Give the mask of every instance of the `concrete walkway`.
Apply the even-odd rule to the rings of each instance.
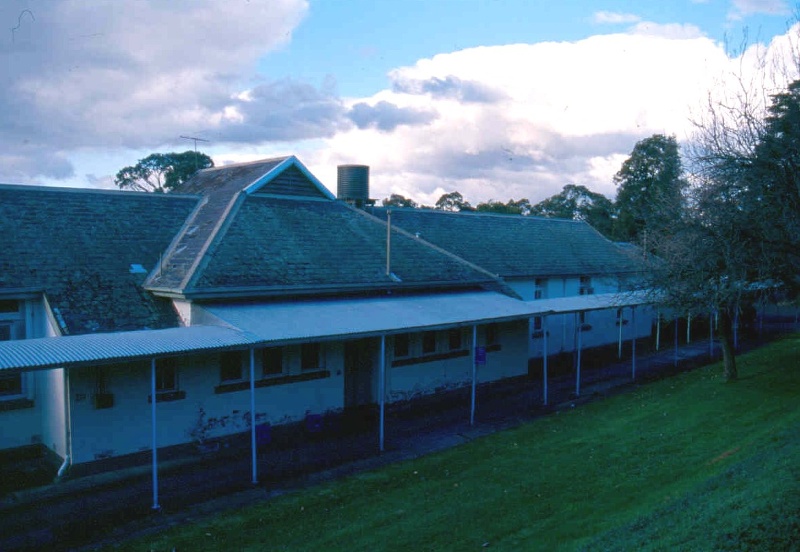
[[[160,511],[153,511],[151,472],[148,464],[75,478],[43,487],[21,491],[0,498],[0,550],[58,550],[112,543],[222,510],[253,503],[304,486],[438,451],[540,417],[560,408],[573,407],[590,399],[622,391],[643,381],[659,378],[709,362],[709,343],[707,339],[678,347],[677,364],[674,347],[662,348],[661,352],[644,354],[648,347],[643,339],[637,357],[637,382],[631,382],[631,358],[582,370],[581,396],[575,396],[575,372],[549,378],[549,406],[543,406],[541,374],[505,385],[486,386],[478,389],[475,426],[469,425],[469,393],[457,392],[436,403],[430,402],[387,413],[385,453],[378,453],[377,424],[359,432],[337,427],[326,434],[303,435],[289,443],[273,443],[258,453],[259,485],[252,485],[249,439],[231,439],[229,446],[210,456],[184,455],[159,463]],[[763,340],[740,341],[741,351],[759,345]]]

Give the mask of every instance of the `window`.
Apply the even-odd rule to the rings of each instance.
[[[533,319],[533,331],[542,331],[543,327],[543,317],[539,316],[535,316]]]
[[[305,371],[312,370],[320,369],[320,353],[321,349],[319,343],[306,343],[301,346],[301,370]]]
[[[164,393],[176,391],[178,388],[178,377],[177,360],[174,358],[165,358],[156,360],[156,393]]]
[[[458,350],[462,349],[462,329],[452,329],[448,331],[448,339],[449,351]]]
[[[21,374],[5,374],[0,377],[0,398],[17,396],[22,395],[23,391],[22,386],[22,378]]]
[[[543,278],[536,278],[534,288],[534,299],[537,300],[542,299],[546,297],[546,292],[545,294],[546,289],[547,279]]]
[[[487,346],[496,344],[498,341],[498,329],[496,324],[488,324],[485,330],[486,344]]]
[[[594,293],[594,289],[593,289],[591,281],[591,277],[587,276],[580,276],[579,295],[590,295]]]
[[[431,354],[436,352],[437,345],[436,332],[432,331],[428,331],[422,333],[422,354]]]
[[[235,351],[233,352],[226,352],[221,355],[220,366],[220,379],[222,382],[235,381],[243,380],[242,361],[241,352]]]
[[[22,378],[22,374],[19,373],[15,374],[6,374],[0,375],[0,398],[19,396],[23,394]],[[10,322],[6,323],[0,323],[0,341],[8,341],[12,339],[13,323]],[[12,303],[16,306],[17,301],[0,301],[0,312],[3,312],[3,303]]]
[[[269,347],[262,349],[261,353],[262,363],[262,377],[278,376],[283,374],[283,347]]]
[[[582,325],[586,323],[586,312],[584,311],[580,311],[579,314],[579,323]]]
[[[408,357],[410,354],[410,338],[409,334],[400,334],[394,336],[394,357],[397,358]]]
[[[15,314],[19,313],[19,301],[15,300],[0,300],[0,313],[5,314]]]

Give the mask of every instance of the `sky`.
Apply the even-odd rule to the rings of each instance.
[[[430,206],[445,192],[458,191],[470,202],[527,198],[534,203],[560,192],[565,184],[579,184],[614,198],[613,177],[638,141],[657,133],[675,136],[682,145],[692,139],[692,121],[701,118],[706,97],[727,95],[742,74],[750,84],[758,60],[792,57],[800,32],[790,0],[551,1],[530,0],[2,0],[0,14],[0,183],[112,188],[115,172],[154,152],[183,151],[194,148],[193,136],[204,140],[196,145],[219,165],[294,154],[335,194],[337,164],[356,163],[370,165],[370,196],[379,200],[395,192]],[[766,94],[779,90],[783,79],[796,77],[787,69],[776,80],[757,81]]]

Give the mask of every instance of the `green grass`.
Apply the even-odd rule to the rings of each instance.
[[[478,550],[485,545],[495,550],[790,550],[800,537],[800,337],[791,337],[740,358],[740,382],[723,384],[719,364],[640,387],[630,392],[560,413],[433,455],[304,490],[237,511],[225,513],[121,546],[133,550],[318,550]]]

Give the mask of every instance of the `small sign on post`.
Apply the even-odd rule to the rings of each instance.
[[[475,365],[486,365],[486,347],[482,346],[477,346],[479,347],[475,347]]]

